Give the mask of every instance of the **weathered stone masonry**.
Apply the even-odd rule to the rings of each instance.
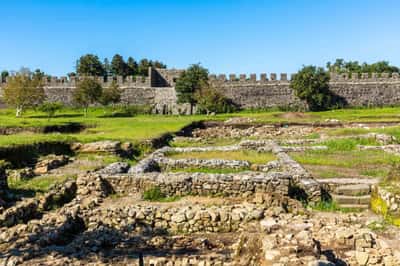
[[[259,78],[254,74],[247,76],[242,74],[238,77],[232,74],[228,78],[224,75],[210,75],[210,79],[213,85],[227,97],[243,108],[258,108],[298,106],[302,104],[290,88],[290,80],[287,74],[280,74],[279,78],[273,73],[268,76],[262,73]],[[184,105],[180,105],[176,103],[175,83],[182,70],[168,69],[149,69],[149,77],[116,77],[123,92],[122,101],[133,105],[153,105],[155,112],[164,114],[173,113],[185,113],[188,108]],[[332,92],[342,97],[349,106],[372,106],[395,105],[400,104],[400,78],[398,73],[389,74],[384,73],[379,76],[374,73],[370,76],[366,74],[349,76],[348,74],[339,75],[331,74],[330,88]],[[49,101],[59,101],[68,105],[72,103],[72,94],[77,82],[75,78],[69,79],[65,77],[58,78],[52,77],[45,85],[45,91]],[[106,81],[102,78],[98,78],[104,88],[110,85],[110,80]],[[1,101],[1,87],[0,89],[0,103]]]

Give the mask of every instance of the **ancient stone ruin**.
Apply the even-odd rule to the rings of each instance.
[[[329,148],[323,143],[328,139],[341,138],[323,135],[319,138],[306,138],[310,133],[320,132],[321,127],[309,125],[303,126],[259,125],[237,126],[232,121],[194,129],[190,132],[177,132],[174,140],[148,154],[134,166],[122,161],[79,173],[78,177],[57,185],[38,197],[11,199],[0,209],[0,262],[5,265],[277,265],[400,265],[399,228],[391,227],[384,234],[370,228],[379,219],[368,212],[334,213],[315,212],[312,208],[326,197],[332,197],[344,207],[370,208],[371,197],[377,195],[389,204],[389,209],[395,214],[398,210],[398,198],[381,188],[374,179],[316,178],[304,167],[294,159],[293,154],[310,150],[323,151]],[[89,154],[121,154],[121,142],[103,141],[89,144],[73,144],[74,151]],[[35,165],[38,176],[45,167],[50,174],[80,160],[59,156],[46,156]],[[374,139],[380,146],[359,145],[358,149],[386,149],[390,152],[396,152],[396,139],[384,134],[357,134],[358,139]],[[260,162],[228,157],[239,153],[242,157],[249,153],[270,158]],[[202,145],[212,138],[231,138],[233,145]],[[1,186],[3,195],[10,193],[4,181]],[[328,126],[342,128],[341,123]],[[193,145],[173,145],[180,142]],[[351,128],[358,125],[346,125]],[[215,158],[208,154],[217,154]]]

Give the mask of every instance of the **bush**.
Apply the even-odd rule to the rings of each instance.
[[[118,110],[110,114],[105,115],[104,117],[133,117],[138,115],[151,114],[152,112],[153,107],[149,105],[125,105],[127,106],[123,106]]]
[[[196,92],[195,97],[197,102],[198,112],[203,113],[231,113],[239,110],[239,107],[233,103],[230,99],[227,98],[221,93],[211,86],[205,85],[203,88]]]
[[[102,94],[103,89],[100,83],[94,79],[90,78],[85,78],[79,82],[75,90],[73,95],[74,101],[77,105],[83,107],[85,116],[87,115],[89,105],[95,103],[99,101]]]
[[[144,191],[143,195],[143,199],[145,200],[152,201],[158,201],[165,198],[166,196],[161,190],[159,187],[154,187],[149,189],[145,191]]]
[[[144,191],[143,195],[143,199],[149,201],[167,202],[171,202],[176,201],[180,199],[180,197],[178,196],[167,197],[161,190],[158,186],[156,186]]]
[[[327,72],[322,68],[313,66],[305,66],[295,75],[291,82],[290,87],[294,90],[296,94],[301,100],[305,100],[308,106],[309,110],[314,111],[318,111],[327,110],[333,107],[333,103],[332,102],[333,96],[329,89],[329,76]]]
[[[55,113],[63,108],[63,104],[59,102],[46,102],[39,106],[38,110],[47,114],[48,119],[52,118],[55,114]]]

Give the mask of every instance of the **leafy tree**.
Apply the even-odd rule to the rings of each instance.
[[[144,76],[148,76],[148,70],[151,65],[149,60],[147,59],[144,59],[140,60],[138,67],[138,74]]]
[[[105,72],[105,76],[110,76],[112,72],[111,70],[111,66],[108,59],[106,58],[105,58],[103,63],[103,67]]]
[[[127,61],[128,72],[127,74],[131,76],[136,75],[138,72],[138,65],[136,61],[131,57],[129,57]]]
[[[192,114],[193,107],[197,102],[195,95],[196,92],[200,91],[202,87],[208,86],[208,70],[204,68],[199,64],[193,64],[188,69],[183,72],[176,82],[175,88],[177,93],[178,103],[189,103],[191,106],[191,112]]]
[[[100,98],[99,101],[102,105],[106,106],[110,104],[114,105],[113,106],[121,100],[121,91],[118,84],[114,79],[110,86],[104,89]]]
[[[118,54],[117,54],[112,58],[111,65],[111,73],[116,76],[127,76],[127,73],[128,67],[124,60],[122,56]]]
[[[38,110],[42,112],[46,113],[49,120],[54,116],[56,112],[62,109],[63,105],[62,103],[58,102],[44,102],[43,104],[39,106]]]
[[[74,93],[73,97],[76,104],[84,108],[84,112],[85,116],[87,116],[88,108],[90,104],[93,104],[99,101],[102,94],[102,88],[100,84],[95,80],[91,78],[84,78],[83,80],[79,82],[74,92]]]
[[[36,76],[36,78],[44,80],[47,76],[44,72],[39,69],[36,69],[32,74],[32,75],[35,79]]]
[[[76,73],[74,72],[71,72],[67,73],[67,75],[69,78],[74,77],[76,77]]]
[[[332,94],[329,89],[329,76],[327,72],[322,68],[313,66],[304,66],[294,77],[291,82],[290,86],[294,90],[296,94],[301,100],[305,100],[308,106],[311,111],[316,111],[325,110],[330,108],[332,104]]]
[[[152,67],[164,69],[168,67],[163,63],[159,61],[155,60],[157,61],[150,61]]]
[[[106,71],[105,70],[103,66],[98,57],[98,56],[91,54],[86,54],[86,55],[79,57],[81,58],[77,61],[77,65],[76,70],[79,75],[94,76],[104,76]]]
[[[17,74],[16,76],[11,77],[6,85],[3,90],[3,95],[4,99],[7,104],[16,108],[16,116],[20,117],[25,109],[27,108],[36,106],[42,103],[45,97],[43,86],[42,79],[37,76]]]
[[[364,73],[384,73],[384,72],[388,73],[399,72],[400,70],[398,67],[390,65],[388,61],[379,61],[375,63],[369,64],[365,62],[361,64],[357,61],[349,61],[347,62],[343,59],[336,59],[335,63],[327,62],[327,68],[330,72],[343,73],[355,73],[359,74]]]
[[[219,92],[213,87],[206,83],[200,87],[202,88],[195,93],[195,98],[197,102],[198,110],[201,113],[229,113],[238,110],[238,107],[230,99],[226,98],[223,94]]]
[[[1,73],[0,82],[5,82],[7,77],[9,76],[9,72],[7,71],[2,71]]]

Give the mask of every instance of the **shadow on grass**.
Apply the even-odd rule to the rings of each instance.
[[[58,118],[69,118],[84,117],[84,114],[57,114],[52,117],[51,118],[51,119]],[[29,116],[25,116],[28,118],[33,118],[44,119],[48,119],[48,116],[46,115],[33,115]]]

